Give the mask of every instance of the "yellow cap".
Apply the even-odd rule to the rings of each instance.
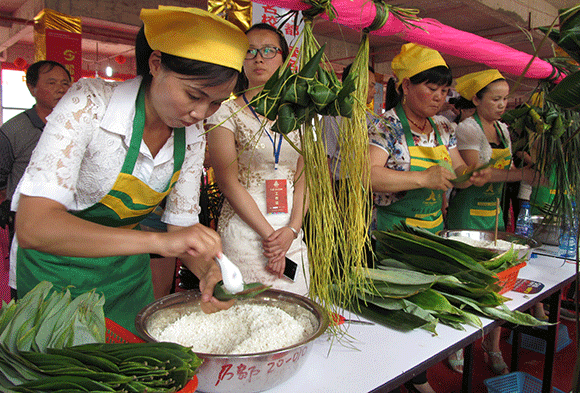
[[[147,41],[153,50],[157,50],[172,55],[224,66],[241,71],[244,59],[249,46],[247,37],[240,29],[233,24],[207,11],[197,8],[188,8],[169,6],[159,6],[159,9],[141,9],[140,17],[144,24],[144,31]]]
[[[445,61],[438,51],[430,48],[412,43],[407,43],[402,46],[401,51],[391,62],[391,67],[398,80],[397,87],[401,84],[404,78],[411,78],[411,77],[429,69],[439,66],[443,66],[448,67]]]
[[[456,79],[456,83],[455,90],[463,97],[468,100],[472,100],[477,93],[492,82],[500,79],[504,79],[503,75],[496,69],[488,69],[488,70],[467,74]]]

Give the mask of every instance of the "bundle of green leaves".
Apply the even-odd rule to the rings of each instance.
[[[3,302],[0,311],[0,343],[6,345],[9,350],[14,352],[18,350],[27,351],[46,352],[46,348],[61,348],[69,346],[90,343],[104,343],[106,330],[103,306],[105,302],[104,295],[97,294],[94,290],[84,293],[72,300],[69,289],[61,291],[52,291],[53,283],[42,281],[23,297],[17,301],[12,300],[8,303]]]
[[[317,114],[348,117],[352,116],[353,98],[351,94],[355,89],[356,74],[352,74],[341,84],[334,73],[327,71],[320,66],[325,46],[322,46],[318,51],[301,69],[298,73],[293,73],[288,64],[284,64],[266,83],[263,90],[250,102],[257,112],[270,120],[275,120],[272,130],[282,134],[286,134],[297,129],[305,122],[307,118],[311,118]]]
[[[454,240],[441,237],[421,229],[403,225],[391,231],[374,231],[373,235],[382,247],[382,254],[377,255],[379,268],[369,270],[368,274],[373,283],[373,287],[363,294],[359,295],[358,310],[352,309],[377,322],[398,330],[407,331],[420,327],[434,333],[438,321],[459,330],[464,330],[463,323],[482,328],[481,315],[493,319],[500,319],[526,326],[540,326],[548,324],[527,314],[510,310],[503,304],[508,298],[498,294],[499,289],[497,273],[521,263],[517,251],[512,249],[500,254]]]

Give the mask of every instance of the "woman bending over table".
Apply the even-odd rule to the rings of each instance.
[[[178,257],[201,279],[202,308],[209,312],[228,307],[232,304],[220,302],[212,296],[214,286],[221,278],[220,268],[212,259],[221,253],[221,242],[216,232],[198,223],[200,182],[204,155],[205,139],[200,122],[215,112],[232,91],[248,47],[247,38],[236,26],[201,9],[159,6],[159,9],[142,9],[141,14],[145,32],[136,43],[136,54],[141,72],[137,78],[121,83],[109,83],[99,79],[82,79],[71,87],[52,112],[13,201],[13,208],[17,210],[17,288],[19,299],[42,280],[51,281],[56,289],[69,287],[74,297],[94,288],[105,295],[105,316],[134,332],[134,320],[137,313],[154,299],[149,254]],[[135,230],[139,223],[165,198],[167,203],[162,220],[168,224],[168,232],[160,233]]]

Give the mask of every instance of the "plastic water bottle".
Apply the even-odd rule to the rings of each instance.
[[[559,245],[558,250],[558,256],[564,258],[568,258],[569,248],[570,231],[568,225],[564,226],[566,227],[560,229]]]
[[[575,204],[573,201],[572,206],[572,215],[570,225],[569,235],[568,242],[568,254],[567,258],[572,259],[576,259],[577,244],[578,224],[577,218],[575,210]]]
[[[565,221],[565,226],[561,230],[559,241],[558,256],[564,258],[571,259],[575,259],[576,257],[577,244],[576,244],[578,228],[578,223],[575,210],[575,204],[573,201],[572,206],[572,217]]]
[[[531,215],[531,209],[529,201],[523,201],[516,223],[515,234],[523,236],[529,238],[531,238],[533,234],[533,227]]]

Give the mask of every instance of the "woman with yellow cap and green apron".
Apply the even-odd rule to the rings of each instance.
[[[370,146],[371,182],[374,195],[373,228],[380,230],[389,230],[399,223],[404,222],[410,225],[424,228],[435,233],[443,228],[442,207],[443,193],[454,185],[450,181],[468,169],[456,148],[456,141],[452,126],[446,118],[435,115],[441,110],[452,81],[451,72],[441,55],[434,50],[410,43],[403,45],[400,54],[393,59],[391,66],[398,81],[390,80],[387,88],[385,122],[378,126],[378,130],[370,134]],[[412,380],[408,388],[423,392],[433,392],[424,374]],[[458,185],[464,188],[474,183],[481,184],[486,182],[485,172],[474,175],[466,182]]]
[[[481,187],[470,187],[456,192],[449,202],[446,225],[448,229],[464,229],[493,230],[495,226],[497,200],[502,198],[504,182],[515,182],[524,179],[533,180],[534,172],[531,168],[516,169],[512,164],[511,142],[507,125],[499,121],[507,106],[507,96],[509,92],[509,85],[500,72],[494,69],[468,74],[457,79],[456,89],[461,96],[472,101],[476,108],[474,115],[461,122],[456,129],[458,148],[463,159],[468,165],[477,166],[487,163],[491,158],[494,162],[491,171],[491,181]],[[498,226],[499,230],[505,230],[503,215],[500,210]]]
[[[73,297],[94,288],[105,295],[105,316],[135,332],[134,319],[138,311],[153,300],[149,253],[178,257],[201,279],[202,307],[209,312],[231,306],[212,297],[213,287],[221,278],[220,269],[213,259],[221,253],[221,242],[216,232],[198,223],[200,182],[205,152],[205,141],[202,120],[214,113],[233,90],[248,47],[248,41],[244,33],[232,24],[206,11],[198,9],[160,6],[159,9],[142,9],[141,15],[144,25],[136,40],[137,78],[121,83],[108,83],[98,79],[82,79],[73,85],[53,112],[15,195],[13,208],[17,209],[17,291],[20,298],[42,280],[52,281],[55,289],[71,286]],[[166,196],[167,202],[163,219],[168,225],[168,233],[138,231],[138,225]]]
[[[500,72],[494,69],[468,74],[457,79],[456,91],[464,98],[472,101],[477,109],[473,116],[462,121],[456,128],[459,152],[466,163],[474,167],[487,163],[491,158],[494,162],[490,171],[490,181],[481,187],[473,186],[460,190],[456,190],[449,203],[446,224],[448,229],[494,230],[497,214],[499,231],[504,229],[503,215],[497,201],[502,199],[504,183],[520,181],[524,179],[533,180],[534,172],[531,168],[516,169],[512,162],[511,144],[507,125],[499,121],[506,108],[509,85]],[[509,371],[503,359],[499,345],[501,328],[497,328],[484,338],[483,344],[486,360],[496,374],[505,374]]]

